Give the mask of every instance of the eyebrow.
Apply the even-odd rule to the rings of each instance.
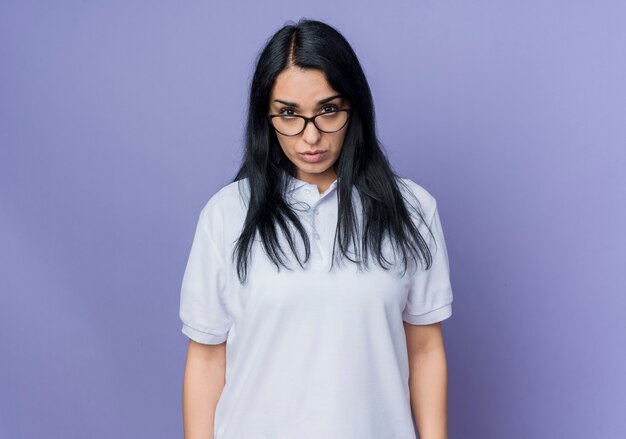
[[[341,94],[337,94],[323,99],[319,101],[318,100],[318,105],[321,105],[330,101],[334,99],[342,96]],[[277,99],[273,101],[281,103],[285,105],[290,106],[297,108],[299,107],[297,103],[289,102]]]

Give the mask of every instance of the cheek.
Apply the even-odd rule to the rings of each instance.
[[[333,143],[335,145],[333,145],[335,150],[340,151],[343,146],[343,145],[345,138],[345,134],[342,134],[338,136],[337,137]]]
[[[282,138],[284,139],[279,139],[279,143],[283,151],[286,155],[293,155],[295,150],[294,145],[294,141],[291,139],[286,139]]]

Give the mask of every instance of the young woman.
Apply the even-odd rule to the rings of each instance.
[[[201,211],[181,288],[180,317],[189,342],[183,387],[184,438],[249,439],[413,439],[443,439],[447,437],[447,368],[440,322],[451,316],[452,293],[445,242],[434,196],[410,179],[399,177],[392,170],[376,138],[373,102],[369,86],[354,51],[339,31],[319,21],[305,20],[279,29],[259,55],[250,89],[245,151],[241,167],[233,181],[213,194]]]

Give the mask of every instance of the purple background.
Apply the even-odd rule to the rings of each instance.
[[[451,439],[626,438],[626,283],[624,278],[626,238],[626,5],[620,1],[398,1],[390,4],[317,0],[313,3],[265,1],[238,7],[200,1],[4,2],[0,5],[0,429],[1,438],[182,438],[181,391],[186,342],[178,319],[179,289],[198,213],[210,195],[231,179],[239,161],[248,84],[256,55],[265,40],[286,21],[306,17],[324,20],[344,33],[359,55],[373,90],[380,138],[397,171],[423,185],[437,198],[449,250],[454,294],[453,317],[444,324],[449,367],[449,418]]]

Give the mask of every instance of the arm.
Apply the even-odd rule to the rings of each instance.
[[[447,439],[447,367],[443,336],[441,330],[441,322],[423,325],[414,325],[404,322],[409,362],[409,381],[411,408],[419,434],[421,439]]]
[[[188,347],[183,384],[183,413],[184,439],[214,439],[214,418],[216,406],[225,384],[226,349],[226,343],[216,344],[201,344],[190,339]]]

